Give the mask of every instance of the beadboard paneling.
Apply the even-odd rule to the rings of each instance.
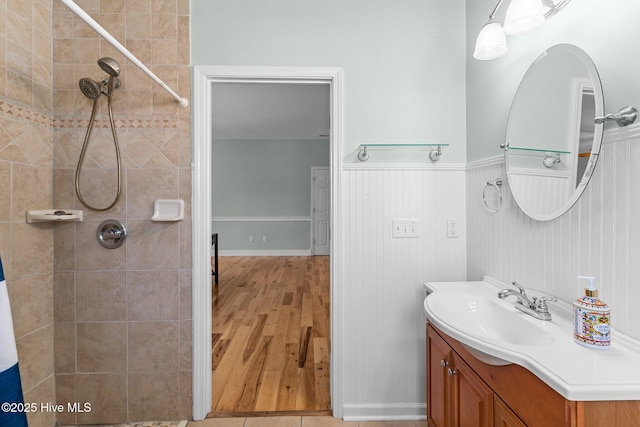
[[[425,398],[425,335],[422,305],[424,298],[422,283],[428,280],[462,280],[466,278],[465,171],[460,168],[453,170],[416,169],[386,166],[380,169],[354,168],[343,171],[343,224],[345,260],[341,293],[344,311],[343,343],[344,353],[344,416],[349,419],[415,419],[417,414],[424,416]],[[418,238],[392,238],[392,222],[393,218],[416,218],[420,220]],[[447,238],[446,219],[455,217],[460,234],[460,238]]]
[[[626,128],[619,128],[606,132],[600,158],[591,181],[581,198],[571,210],[558,219],[547,222],[537,222],[526,217],[513,201],[507,182],[503,162],[497,162],[469,168],[467,175],[468,280],[476,280],[487,274],[508,283],[516,280],[526,287],[545,291],[571,302],[583,294],[584,284],[575,279],[577,275],[594,275],[601,296],[612,308],[612,325],[621,332],[640,340],[640,318],[632,311],[632,305],[640,296],[640,175],[640,124]],[[496,214],[488,213],[482,202],[482,191],[486,182],[501,176],[504,183],[502,188],[504,200],[502,209]]]

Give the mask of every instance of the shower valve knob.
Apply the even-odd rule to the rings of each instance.
[[[128,235],[125,225],[117,220],[111,219],[103,222],[98,226],[96,233],[96,237],[100,245],[108,249],[115,249],[123,245]]]

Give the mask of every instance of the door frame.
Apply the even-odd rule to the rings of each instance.
[[[332,228],[330,267],[331,317],[331,367],[330,376],[333,417],[342,418],[342,409],[341,312],[339,289],[341,251],[340,244],[340,177],[342,169],[343,149],[343,74],[342,68],[308,67],[268,67],[195,65],[193,69],[192,115],[193,123],[192,158],[192,353],[192,378],[193,420],[203,420],[211,410],[212,388],[211,354],[212,302],[210,254],[211,248],[211,188],[211,164],[213,133],[212,112],[213,84],[220,83],[248,82],[255,83],[288,83],[293,84],[330,83],[330,174],[331,208],[330,221]]]

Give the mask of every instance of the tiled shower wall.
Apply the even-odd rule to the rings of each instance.
[[[91,412],[59,414],[61,424],[95,424],[164,419],[173,420],[189,418],[191,414],[191,173],[190,108],[178,108],[174,99],[59,2],[53,1],[54,168],[53,183],[55,208],[84,209],[83,223],[56,224],[55,229],[54,294],[56,398],[62,404],[69,402],[91,403]],[[188,97],[190,90],[189,50],[189,0],[85,0],[76,2],[182,97]],[[122,195],[115,207],[108,212],[96,212],[82,206],[74,194],[74,173],[93,104],[78,90],[78,80],[84,76],[99,81],[108,76],[97,66],[97,60],[105,56],[114,57],[121,65],[120,85],[113,97],[113,109],[122,156],[123,176]],[[108,205],[115,195],[117,169],[106,107],[108,98],[103,95],[80,181],[81,190],[86,200],[99,207]],[[126,225],[129,235],[125,244],[117,249],[103,249],[95,238],[97,226],[105,219],[118,219]],[[178,199],[185,200],[185,220],[177,222],[151,222],[155,199]]]
[[[477,280],[488,274],[508,284],[515,280],[527,288],[543,290],[569,302],[582,296],[584,284],[575,279],[577,275],[591,275],[596,277],[596,285],[600,290],[600,296],[612,307],[612,325],[621,332],[640,340],[640,322],[633,306],[640,297],[640,268],[637,261],[640,254],[639,228],[640,206],[640,173],[636,166],[640,160],[640,126],[634,125],[626,128],[611,128],[605,132],[601,154],[589,185],[577,203],[563,216],[553,221],[538,222],[526,217],[513,201],[506,179],[503,161],[472,165],[467,175],[468,255],[468,280]],[[504,196],[503,208],[496,214],[489,213],[483,206],[482,191],[487,181],[499,177],[503,180],[502,192]]]
[[[51,402],[55,400],[53,350],[54,346],[53,281],[53,233],[50,225],[30,225],[25,222],[25,210],[50,208],[52,201],[52,73],[51,50],[51,0],[36,0],[32,1],[0,1],[0,250],[11,302],[23,388],[26,402]],[[30,427],[52,427],[55,423],[55,414],[40,411],[27,415]]]

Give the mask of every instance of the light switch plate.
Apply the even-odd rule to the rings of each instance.
[[[410,219],[397,218],[392,220],[392,236],[395,238],[417,238],[419,234],[419,220],[414,218]]]

